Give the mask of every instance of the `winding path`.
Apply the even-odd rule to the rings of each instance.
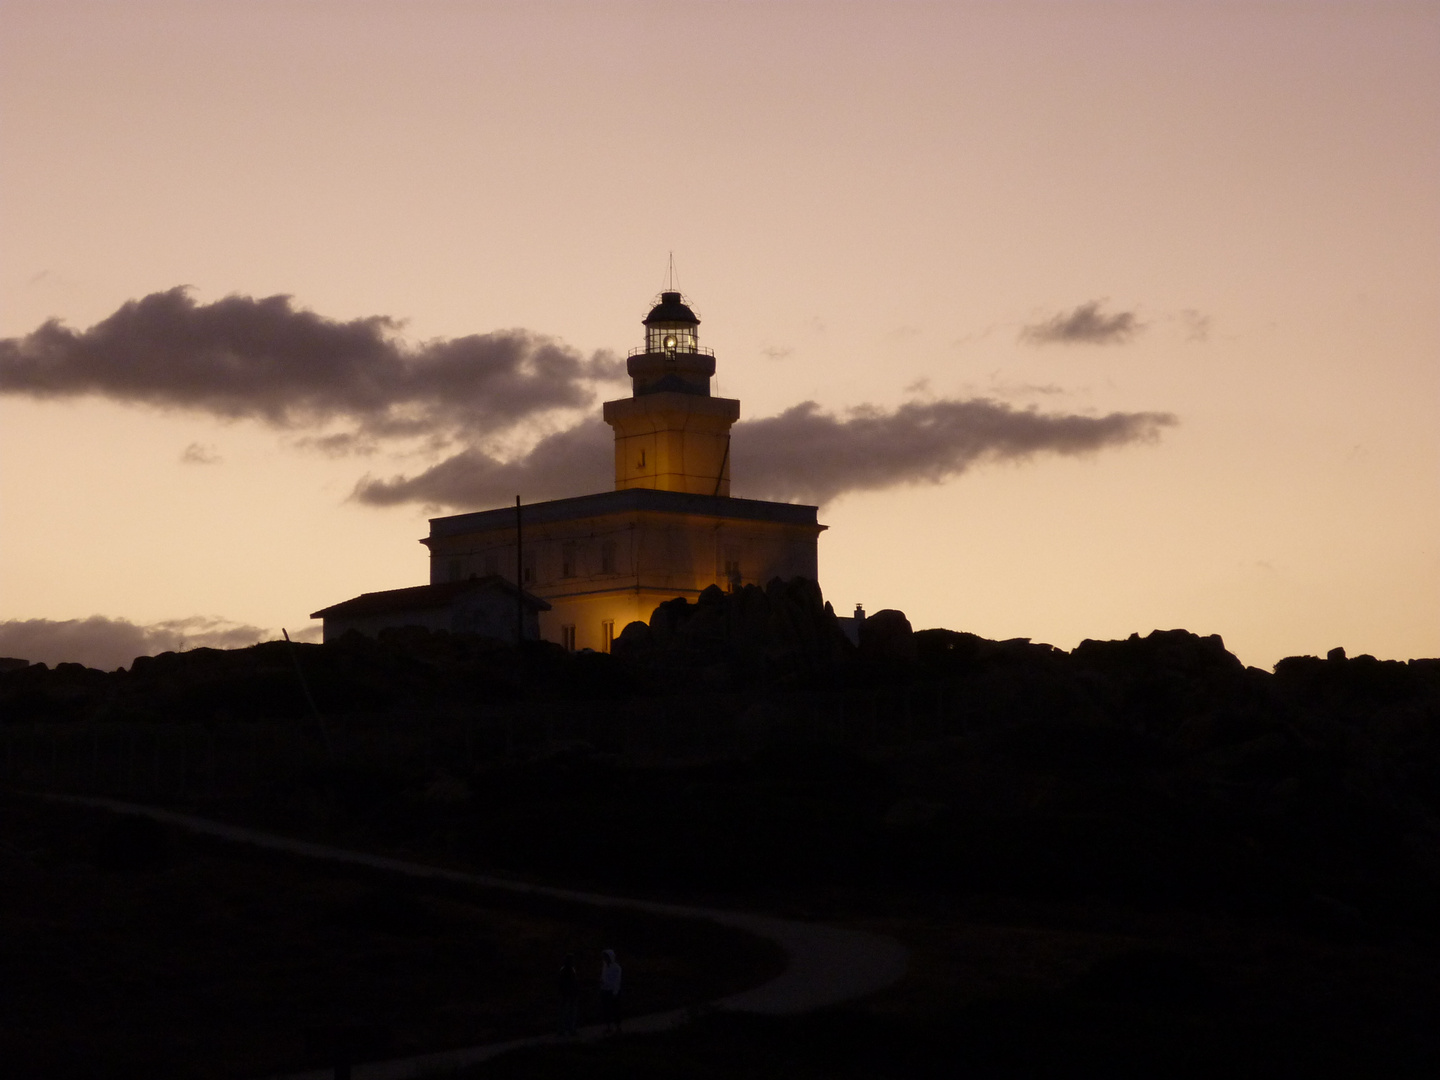
[[[189,831],[310,858],[367,867],[412,877],[453,882],[595,906],[621,908],[665,916],[703,920],[731,927],[777,943],[787,955],[786,969],[770,982],[710,1003],[714,1008],[772,1015],[797,1014],[859,998],[894,984],[907,972],[908,953],[898,941],[884,935],[751,913],[664,903],[524,883],[492,875],[476,874],[318,844],[150,806],[97,797],[49,795],[51,800],[145,817]],[[554,1042],[554,1036],[540,1036],[354,1066],[354,1080],[398,1080],[483,1061],[515,1049]],[[626,1032],[658,1031],[676,1026],[690,1014],[686,1008],[627,1019]],[[284,1080],[331,1080],[332,1069],[293,1074]],[[600,1027],[582,1028],[580,1038],[597,1038]]]

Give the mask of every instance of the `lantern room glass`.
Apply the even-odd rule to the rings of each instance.
[[[696,327],[688,325],[649,325],[647,329],[647,351],[653,353],[696,353],[698,349]]]

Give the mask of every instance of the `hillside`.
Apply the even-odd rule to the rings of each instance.
[[[1040,1036],[1078,1047],[1094,1034],[1102,1057],[1140,1053],[1120,1032],[1138,1024],[1155,1055],[1176,1039],[1197,1039],[1221,1064],[1327,1045],[1362,1059],[1386,1047],[1398,1071],[1435,1057],[1428,1017],[1440,1003],[1434,914],[1440,881],[1440,660],[1389,662],[1366,657],[1287,658],[1270,673],[1243,666],[1218,639],[1175,630],[1059,650],[1023,640],[997,642],[943,629],[911,633],[900,613],[877,613],[852,648],[812,585],[796,583],[666,605],[648,627],[627,628],[612,657],[408,630],[324,645],[165,654],[116,673],[35,666],[0,672],[0,773],[16,788],[103,792],[302,835],[575,886],[713,902],[885,928],[921,953],[915,976],[845,1031],[913,1044],[957,1024],[1003,1059]],[[776,1033],[744,1026],[702,1027],[670,1045],[681,1059],[712,1036],[742,1060]]]

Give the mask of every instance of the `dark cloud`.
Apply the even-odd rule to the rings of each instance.
[[[843,494],[925,482],[939,483],[987,460],[1021,460],[1040,453],[1077,455],[1156,438],[1161,428],[1177,422],[1167,413],[1113,413],[1099,417],[1019,409],[987,399],[910,402],[892,411],[861,407],[842,417],[824,413],[813,401],[798,405],[777,416],[736,424],[732,446],[734,495],[824,503]],[[415,502],[461,509],[475,509],[507,503],[518,493],[528,501],[583,494],[610,488],[613,433],[600,421],[589,421],[543,440],[528,454],[505,463],[474,449],[457,454],[416,476],[361,480],[353,497],[374,505]]]
[[[552,339],[519,329],[409,345],[397,339],[398,323],[381,315],[341,323],[294,307],[286,295],[256,299],[237,295],[200,305],[181,287],[132,301],[86,331],[74,331],[53,319],[25,337],[0,340],[0,392],[45,399],[96,395],[123,402],[202,411],[225,419],[251,419],[282,428],[338,422],[358,437],[474,437],[501,431],[550,410],[586,406],[595,399],[594,383],[621,377],[624,364],[603,352],[587,358]]]
[[[613,431],[602,420],[592,419],[544,438],[525,455],[504,462],[476,448],[464,450],[414,476],[379,479],[367,475],[356,486],[353,497],[364,504],[385,505],[414,502],[441,507],[476,509],[510,502],[518,494],[528,502],[593,493],[614,486]]]
[[[858,408],[842,418],[822,412],[814,402],[802,403],[776,416],[737,425],[732,452],[735,493],[756,497],[823,503],[845,493],[926,482],[939,483],[983,461],[1025,459],[1042,452],[1074,456],[1157,437],[1161,427],[1176,423],[1176,417],[1163,413],[1113,413],[1098,417],[1020,409],[987,399],[910,402],[892,411]]]
[[[1105,313],[1101,311],[1102,301],[1092,301],[1081,305],[1067,313],[1062,312],[1040,322],[1022,327],[1019,340],[1033,344],[1122,344],[1129,341],[1143,327],[1134,312]]]
[[[197,647],[242,648],[279,635],[261,628],[215,618],[191,617],[144,625],[97,615],[84,619],[61,620],[35,619],[0,621],[0,655],[50,664],[73,662],[105,670],[128,666],[135,657]],[[292,634],[298,641],[314,635],[313,628],[307,628],[301,635]]]

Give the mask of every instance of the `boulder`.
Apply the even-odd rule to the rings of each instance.
[[[617,655],[677,668],[718,670],[721,665],[740,677],[767,676],[828,668],[839,662],[851,648],[816,582],[804,578],[774,579],[763,588],[752,584],[728,593],[713,585],[704,590],[693,604],[681,597],[657,605],[648,623],[648,653],[639,631],[625,630],[633,639],[623,645],[617,640]]]
[[[909,664],[915,661],[917,653],[913,629],[908,619],[903,612],[892,609],[883,609],[868,616],[860,626],[859,647],[861,659],[872,662]]]

